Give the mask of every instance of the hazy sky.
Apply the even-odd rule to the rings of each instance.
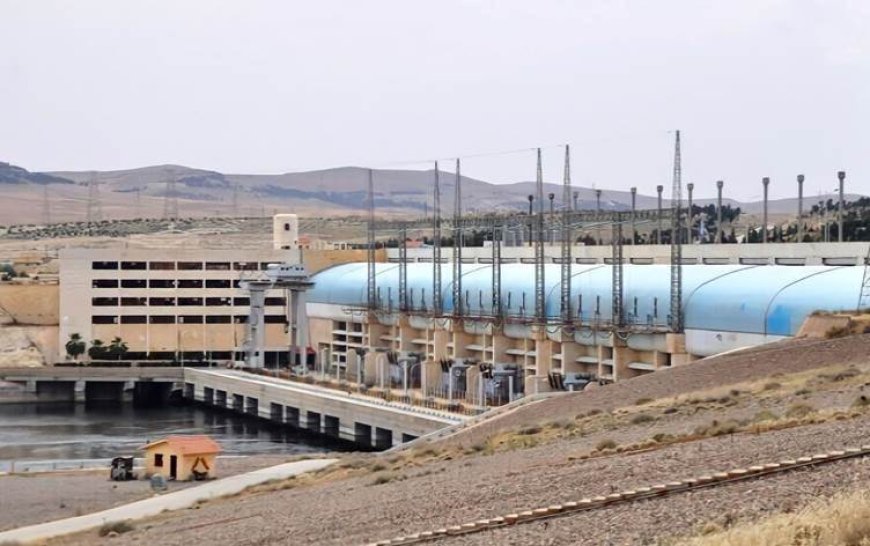
[[[792,196],[797,172],[805,173],[807,194],[835,187],[837,169],[848,170],[848,190],[870,193],[870,0],[626,1],[272,1],[0,0],[0,158],[33,170],[126,168],[170,162],[228,172],[271,173],[349,165],[424,169],[414,161],[546,146],[545,176],[559,181],[562,158],[556,144],[571,143],[574,184],[620,189],[636,185],[646,194],[670,180],[673,128],[683,131],[684,180],[697,183],[696,195],[713,196],[715,179],[724,178],[729,197],[760,197],[762,176],[771,176],[771,197]],[[498,182],[534,179],[534,161],[531,152],[464,159],[463,173]]]

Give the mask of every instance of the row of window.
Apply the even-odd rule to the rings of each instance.
[[[197,289],[206,288],[218,289],[227,288],[240,288],[240,280],[218,279],[121,279],[94,279],[92,282],[92,288],[150,288],[155,289],[166,288],[170,289],[175,288],[193,288]]]
[[[248,322],[248,315],[193,315],[169,316],[159,315],[155,316],[135,315],[92,315],[91,320],[92,324],[208,324],[244,324]],[[288,324],[287,318],[283,315],[265,315],[264,324]]]
[[[165,306],[250,306],[250,299],[246,297],[165,297],[92,297],[92,306]],[[287,300],[282,297],[265,297],[265,306],[285,306]]]
[[[92,270],[158,270],[162,271],[171,270],[197,270],[226,271],[245,271],[266,270],[270,262],[225,262],[157,261],[148,262],[140,261],[92,261]]]

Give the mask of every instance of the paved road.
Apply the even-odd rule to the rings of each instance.
[[[93,529],[112,522],[141,519],[157,515],[166,510],[176,510],[189,507],[200,501],[235,494],[248,487],[276,479],[281,479],[303,473],[318,470],[333,463],[338,459],[311,459],[283,464],[208,482],[202,485],[188,488],[87,515],[59,520],[15,529],[0,533],[0,544],[30,542]]]

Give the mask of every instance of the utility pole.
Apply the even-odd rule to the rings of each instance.
[[[844,231],[844,182],[846,174],[844,170],[837,173],[839,184],[839,192],[838,215],[838,242],[843,242],[844,238],[843,229]]]
[[[600,217],[601,209],[601,200],[602,190],[596,188],[595,192],[596,198],[596,212]],[[601,227],[596,228],[597,236],[597,240],[598,238],[597,244],[601,245],[603,242]]]
[[[762,243],[765,244],[767,243],[768,235],[767,236],[768,228],[768,197],[769,185],[770,181],[769,177],[763,177],[762,181],[763,187],[763,215],[762,238]]]
[[[533,207],[534,195],[530,193],[527,198],[529,203],[529,219],[528,223],[529,243],[529,247],[533,246],[535,238],[533,230]]]
[[[440,176],[438,164],[436,160],[434,174],[433,209],[433,312],[435,316],[441,316],[443,312],[441,266],[441,218],[440,195]]]
[[[803,174],[797,175],[798,189],[798,209],[797,218],[798,222],[797,231],[797,242],[803,242],[803,232],[804,228],[803,213],[803,185],[805,178]]]
[[[550,211],[549,220],[550,226],[555,226],[554,209],[554,205],[555,193],[551,192],[548,195],[550,206]],[[555,243],[555,231],[552,227],[548,230],[550,234],[550,243],[551,245]]]
[[[657,245],[662,243],[662,232],[663,228],[662,211],[662,199],[663,185],[657,185],[656,189],[657,191],[657,198],[658,220],[657,232],[655,242]]]
[[[694,218],[693,213],[693,195],[694,183],[687,183],[687,194],[688,198],[687,203],[687,234],[686,243],[690,245],[693,241],[692,231]]]
[[[456,158],[454,198],[453,241],[453,314],[456,316],[462,316],[464,307],[463,297],[462,284],[462,243],[463,231],[462,227],[461,182],[461,170],[460,159]]]
[[[721,244],[723,241],[723,220],[722,197],[724,181],[720,180],[716,182],[717,190],[717,213],[716,236],[716,244]]]
[[[631,190],[631,243],[632,245],[636,244],[636,205],[637,187],[631,187],[630,192]]]
[[[575,191],[573,193],[573,211],[577,211],[578,209],[578,204],[579,192]]]
[[[563,206],[561,218],[562,222],[561,245],[561,289],[560,308],[562,323],[569,324],[572,318],[571,305],[571,289],[572,251],[573,239],[570,224],[569,200],[571,196],[570,157],[570,147],[565,145],[565,158],[563,178]]]

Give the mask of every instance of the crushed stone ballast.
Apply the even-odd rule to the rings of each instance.
[[[563,517],[578,513],[626,503],[672,495],[704,488],[713,487],[735,482],[785,473],[799,468],[813,466],[870,455],[870,444],[855,448],[850,448],[791,459],[695,477],[689,479],[659,484],[616,493],[557,504],[472,522],[437,529],[370,543],[366,546],[393,546],[415,544],[453,536],[482,532],[493,529],[558,517]]]

